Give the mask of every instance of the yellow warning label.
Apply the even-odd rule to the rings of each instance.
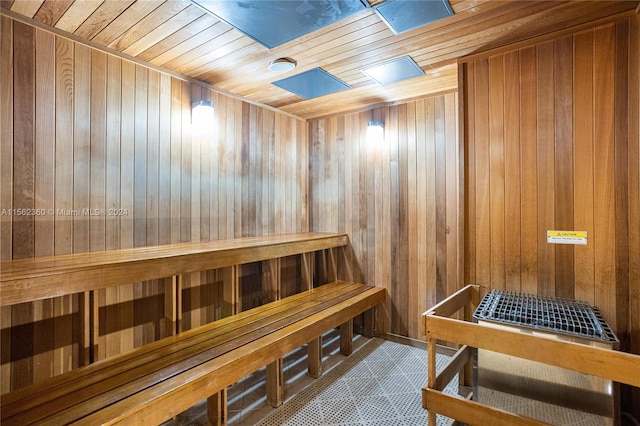
[[[553,244],[568,244],[587,245],[587,231],[570,231],[548,230],[547,233],[547,242]]]

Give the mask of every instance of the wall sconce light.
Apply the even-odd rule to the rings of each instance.
[[[197,127],[201,129],[205,128],[208,124],[209,126],[213,125],[214,115],[214,111],[213,102],[206,100],[200,100],[192,103],[192,124]]]
[[[369,121],[367,127],[367,135],[366,133],[367,144],[370,146],[377,147],[381,145],[384,141],[384,124],[379,121]]]

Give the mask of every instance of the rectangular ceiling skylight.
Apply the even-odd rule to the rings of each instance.
[[[360,70],[378,83],[383,85],[407,79],[424,75],[424,71],[420,68],[410,56],[405,56],[395,59]]]
[[[359,11],[364,10],[370,7],[365,0],[243,0],[239,1],[225,0],[193,0],[196,4],[268,48],[272,48],[314,31],[343,19]]]
[[[387,24],[395,34],[399,34],[427,24],[454,14],[447,0],[387,0],[375,7],[376,12]]]
[[[277,86],[304,98],[309,99],[329,94],[351,88],[346,84],[334,76],[319,68],[315,68],[308,71],[271,83]]]

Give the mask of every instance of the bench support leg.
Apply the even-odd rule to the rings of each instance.
[[[375,333],[375,308],[372,308],[364,312],[364,316],[363,335],[368,338],[373,338]]]
[[[267,403],[272,407],[276,408],[282,405],[284,392],[283,385],[283,358],[279,358],[267,366]]]
[[[226,388],[213,395],[207,399],[207,413],[210,426],[223,426],[227,425],[227,390]]]
[[[316,379],[322,376],[322,336],[319,336],[308,343],[308,375]]]
[[[346,322],[340,325],[339,329],[340,331],[340,352],[342,355],[349,356],[353,351],[353,319],[351,319]]]

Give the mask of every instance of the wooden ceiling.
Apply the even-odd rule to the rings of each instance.
[[[21,19],[28,18],[61,31],[73,34],[72,38],[88,40],[89,44],[96,45],[206,83],[256,102],[274,107],[305,119],[340,113],[456,89],[457,83],[456,60],[463,56],[549,33],[558,29],[572,27],[634,9],[638,6],[638,1],[516,1],[449,0],[455,15],[396,36],[371,8],[315,32],[269,50],[203,10],[189,0],[2,0],[3,13]],[[305,100],[271,84],[278,80],[319,66],[352,86],[350,90],[309,100]],[[426,75],[385,86],[378,85],[361,72],[361,68],[408,54],[426,71]],[[280,57],[293,58],[297,63],[297,69],[284,73],[271,72],[267,68],[270,61]],[[369,0],[372,5],[382,0]]]

